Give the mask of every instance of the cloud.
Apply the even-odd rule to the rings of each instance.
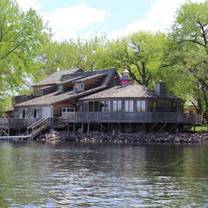
[[[185,0],[156,0],[152,7],[151,8],[147,13],[144,18],[131,23],[124,28],[114,31],[110,34],[109,35],[110,38],[116,38],[125,36],[134,32],[141,31],[146,31],[155,32],[159,31],[166,32],[173,22],[175,17],[176,12],[180,7],[183,3],[188,2]],[[193,2],[203,2],[206,0],[196,0]]]
[[[59,8],[55,11],[49,14],[46,14],[45,18],[48,20],[49,24],[54,32],[55,38],[57,40],[61,40],[68,39],[74,37],[75,37],[83,30],[89,27],[94,24],[103,22],[111,15],[108,11],[95,8],[89,6],[85,4],[78,4],[78,5],[61,8]]]
[[[48,23],[49,27],[51,27],[54,35],[54,39],[58,41],[61,41],[66,40],[72,38],[76,38],[79,36],[87,37],[89,36],[89,31],[87,31],[87,36],[83,30],[84,30],[95,24],[104,22],[110,15],[110,12],[104,10],[91,7],[86,4],[78,4],[73,6],[63,7],[58,8],[54,11],[50,12],[43,11],[43,6],[41,2],[41,0],[17,0],[18,3],[23,10],[26,11],[32,8],[34,9],[40,14],[44,21]],[[91,35],[93,33],[91,32],[90,32]]]
[[[40,1],[41,0],[17,0],[17,2],[20,7],[23,11],[27,11],[31,8],[32,8],[37,11],[40,11],[42,9],[42,5]]]

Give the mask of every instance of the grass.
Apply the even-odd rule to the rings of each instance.
[[[204,132],[208,132],[208,125],[203,125],[201,126],[195,126],[195,132],[204,133]],[[191,130],[194,131],[194,127],[193,126]]]

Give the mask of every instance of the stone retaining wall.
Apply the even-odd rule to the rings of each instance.
[[[53,132],[46,135],[42,135],[39,139],[39,141],[50,143],[59,143],[64,141],[82,143],[111,143],[126,144],[147,143],[204,143],[208,142],[208,133],[182,133],[174,134],[164,133],[152,134],[154,133],[148,134],[143,133],[121,134],[113,135],[102,133],[96,132],[92,132],[89,134],[72,133],[72,132],[63,131],[61,132]]]

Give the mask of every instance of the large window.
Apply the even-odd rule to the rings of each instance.
[[[145,112],[146,111],[146,107],[145,102],[144,100],[137,100],[136,103],[136,112]]]
[[[101,101],[100,104],[100,111],[103,112],[111,112],[111,101]]]
[[[113,100],[112,104],[113,102],[112,106],[113,104],[112,108],[113,106],[113,112],[121,112],[122,110],[122,101],[118,100]]]
[[[127,112],[134,112],[134,101],[132,100],[125,100],[124,105],[124,111]]]
[[[94,102],[92,101],[93,102],[89,102],[89,112],[93,112],[94,110]]]
[[[105,112],[111,112],[111,101],[105,101]]]
[[[157,112],[169,112],[170,110],[170,106],[169,103],[170,105],[169,101],[163,100],[159,100],[157,103]]]
[[[22,109],[22,119],[25,119],[26,117],[26,109]]]
[[[63,107],[62,110],[62,114],[66,114],[72,112],[76,111],[75,110],[75,108],[71,107]]]

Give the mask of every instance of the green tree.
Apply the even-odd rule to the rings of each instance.
[[[8,96],[12,92],[16,91],[24,85],[28,85],[27,80],[31,80],[32,76],[38,69],[41,65],[39,58],[39,53],[42,46],[44,44],[49,40],[50,36],[50,32],[47,28],[43,23],[41,19],[34,10],[30,9],[27,13],[20,10],[15,0],[1,0],[0,3],[0,97]]]
[[[192,97],[199,103],[196,107],[198,112],[201,113],[203,110],[206,114],[208,111],[208,44],[208,1],[202,3],[193,3],[189,2],[184,4],[180,9],[177,14],[175,22],[169,35],[169,46],[166,51],[166,55],[164,58],[164,68],[168,67],[164,71],[166,75],[166,79],[168,76],[169,83],[173,84],[174,91],[179,94],[183,93],[182,94],[187,97]]]
[[[41,70],[43,75],[46,76],[51,73],[57,70],[57,68],[63,69],[76,68],[81,68],[86,70],[90,70],[104,68],[108,67],[104,61],[106,56],[106,55],[110,53],[106,50],[106,44],[107,40],[103,37],[99,37],[99,38],[95,36],[91,39],[87,40],[73,40],[62,42],[51,42],[46,45],[45,46],[42,53],[43,66]],[[41,78],[43,77],[38,77]]]
[[[110,55],[106,61],[113,66],[117,67],[118,69],[122,69],[126,68],[129,71],[131,76],[137,83],[148,86],[151,86],[154,80],[156,81],[158,77],[157,74],[161,64],[161,60],[163,52],[164,47],[166,42],[166,36],[162,33],[156,33],[156,34],[145,32],[139,32],[122,39],[110,42],[108,48]]]

